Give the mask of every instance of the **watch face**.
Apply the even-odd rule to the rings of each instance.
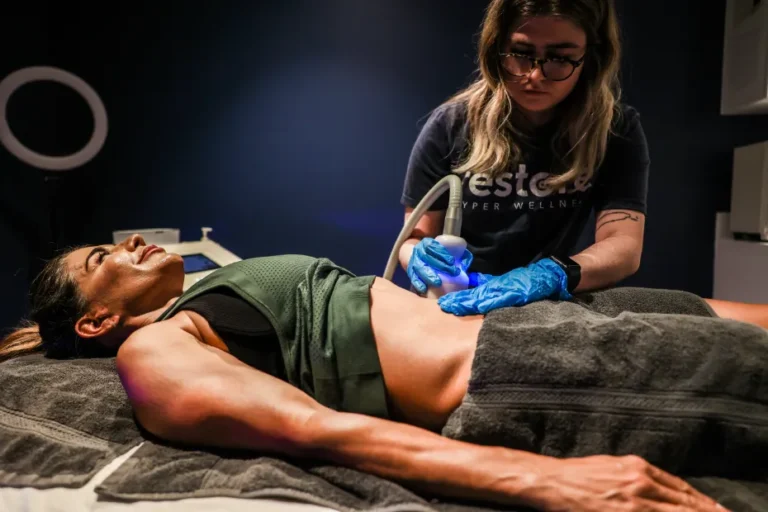
[[[568,268],[574,268],[572,269],[580,268],[580,265],[570,258],[566,257],[561,259],[564,265]]]
[[[581,266],[569,257],[556,257],[552,256],[551,259],[563,269],[567,279],[567,288],[569,292],[572,292],[579,284],[581,277]]]
[[[575,262],[574,261],[567,257],[557,257],[553,256],[550,258],[554,261],[564,269],[568,269],[573,267]]]

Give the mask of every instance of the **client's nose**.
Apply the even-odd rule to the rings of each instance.
[[[146,245],[144,240],[142,236],[138,234],[134,234],[127,238],[124,243],[128,250],[132,251],[136,250],[136,248],[141,246]]]

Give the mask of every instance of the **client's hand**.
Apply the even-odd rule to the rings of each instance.
[[[497,277],[482,275],[469,277],[478,281],[479,286],[465,290],[449,293],[439,298],[438,303],[442,310],[460,316],[476,314],[485,314],[494,309],[505,307],[519,306],[549,298],[556,298],[567,301],[571,296],[567,289],[567,276],[561,267],[548,257],[525,267],[521,267]]]
[[[593,456],[584,458],[556,459],[543,465],[538,473],[544,486],[540,506],[546,511],[601,512],[639,510],[650,512],[725,512],[724,508],[708,497],[698,492],[688,483],[653,466],[643,459],[635,456],[616,457],[612,456]]]
[[[467,269],[472,261],[473,255],[466,249],[460,263],[455,261],[453,257],[442,244],[432,238],[424,238],[415,246],[407,267],[407,274],[411,283],[419,294],[426,293],[428,286],[437,287],[441,285],[442,281],[436,272],[440,272],[452,276],[456,276]]]

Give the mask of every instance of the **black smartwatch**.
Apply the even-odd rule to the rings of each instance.
[[[571,258],[566,256],[564,257],[550,256],[550,259],[560,266],[564,271],[567,277],[568,282],[567,287],[568,292],[571,293],[575,290],[579,283],[581,278],[581,266]]]

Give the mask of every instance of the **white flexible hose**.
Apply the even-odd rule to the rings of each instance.
[[[399,262],[399,251],[405,241],[409,239],[414,228],[423,215],[446,190],[450,190],[449,203],[444,224],[444,234],[460,236],[462,215],[462,181],[456,174],[446,176],[436,183],[417,205],[399,233],[389,257],[383,278],[392,281]]]

